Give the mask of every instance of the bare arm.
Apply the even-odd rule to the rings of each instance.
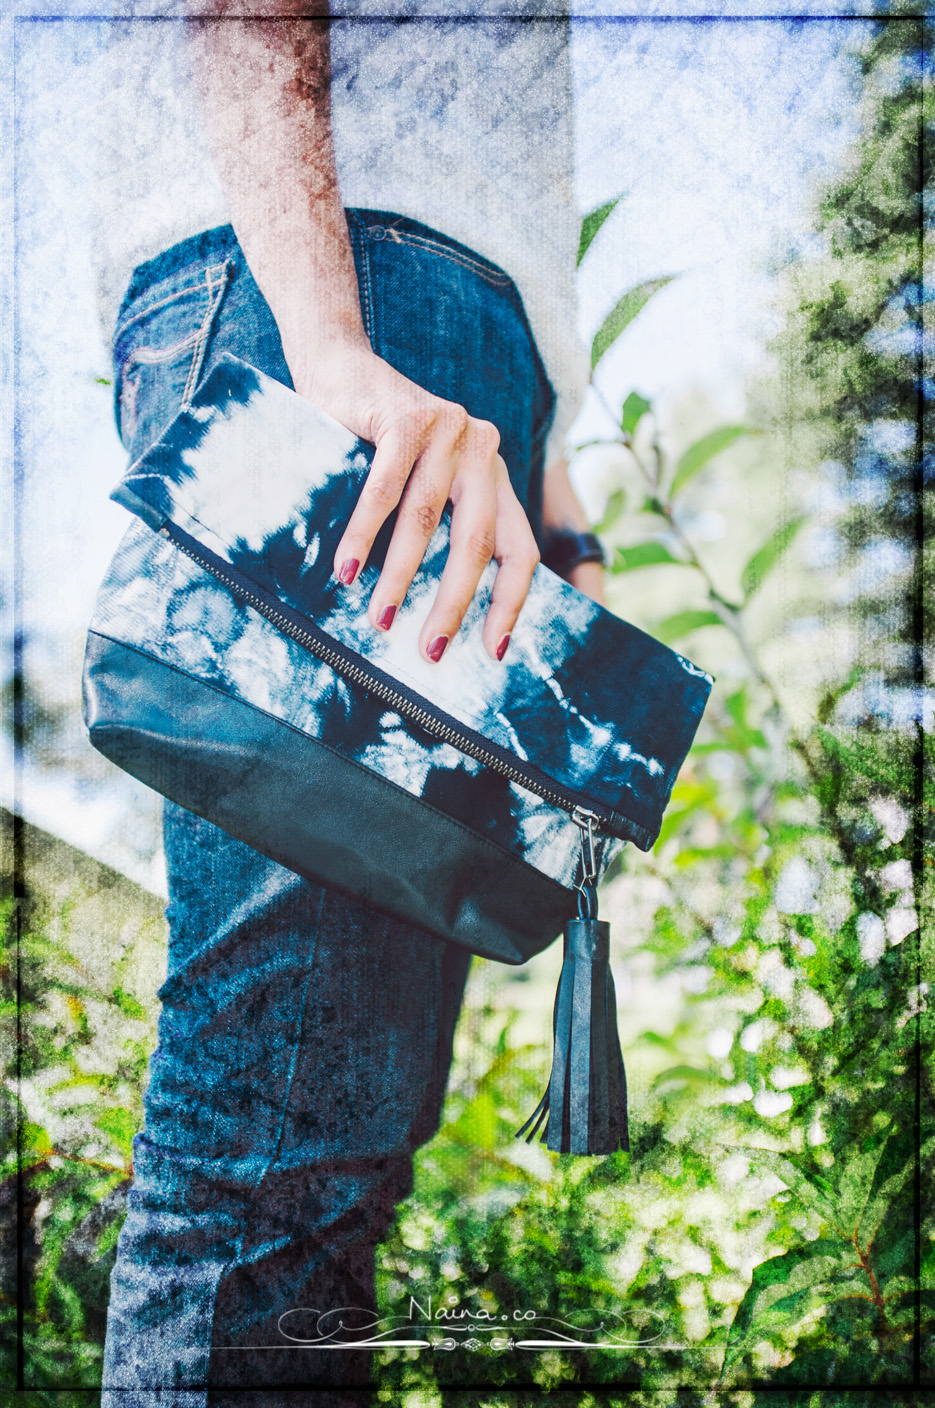
[[[327,6],[319,19],[287,19],[289,4],[277,4],[275,18],[256,18],[260,6],[249,5],[250,18],[239,18],[237,0],[215,0],[213,14],[189,24],[194,71],[205,125],[241,247],[277,322],[289,367],[298,388],[307,394],[329,353],[370,351],[362,323],[354,264],[338,183],[332,144]],[[305,15],[316,10],[302,3]]]
[[[196,0],[190,30],[193,66],[205,123],[240,245],[277,322],[295,389],[377,448],[370,477],[335,553],[334,570],[341,580],[352,581],[364,565],[384,519],[399,505],[399,520],[368,610],[372,625],[387,630],[410,584],[448,499],[452,500],[451,550],[439,591],[420,635],[420,653],[433,660],[458,628],[486,563],[495,556],[499,568],[483,635],[488,652],[501,658],[527,592],[538,554],[529,525],[511,487],[495,428],[414,384],[373,353],[362,323],[355,269],[339,187],[332,143],[327,0],[268,0],[271,16],[263,19],[262,0]],[[586,526],[562,462],[545,477],[546,522],[566,526]],[[600,570],[589,564],[575,570],[570,580],[581,590],[600,599]],[[290,4],[304,18],[290,18]]]
[[[366,562],[377,532],[398,503],[400,516],[368,611],[372,625],[386,630],[407,590],[448,500],[452,502],[451,547],[438,592],[419,638],[424,658],[437,659],[458,628],[487,562],[494,556],[499,567],[483,634],[488,653],[501,658],[539,559],[531,529],[510,485],[496,429],[403,377],[372,351],[362,324],[354,265],[336,173],[331,135],[327,18],[283,19],[287,6],[276,0],[276,19],[238,18],[235,0],[212,0],[210,13],[191,21],[193,64],[206,126],[240,245],[277,322],[295,389],[377,448],[371,472],[335,555],[334,572],[344,581],[352,581]]]

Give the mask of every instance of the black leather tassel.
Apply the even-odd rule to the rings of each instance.
[[[549,1085],[538,1107],[516,1135],[531,1141],[546,1118],[540,1141],[559,1153],[606,1155],[629,1149],[627,1121],[626,1082],[617,1026],[615,990],[609,963],[609,924],[594,917],[570,920],[564,933],[564,959],[556,996],[553,1021],[554,1043],[553,1063]]]

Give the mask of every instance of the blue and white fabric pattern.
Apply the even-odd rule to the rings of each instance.
[[[332,574],[333,552],[369,468],[373,449],[287,388],[234,358],[226,355],[158,442],[131,466],[113,496],[145,521],[128,531],[99,599],[91,631],[128,643],[281,719],[491,838],[567,889],[576,883],[581,837],[568,818],[576,804],[601,818],[603,867],[626,839],[646,850],[655,840],[667,800],[709,694],[711,677],[666,647],[615,617],[540,566],[512,637],[508,662],[493,662],[481,643],[481,626],[496,568],[489,566],[458,634],[438,664],[423,662],[416,641],[447,554],[447,522],[438,528],[390,633],[374,632],[365,613],[389,534],[384,530],[364,571],[351,587],[339,585]],[[186,536],[359,660],[361,666],[397,683],[404,697],[428,706],[432,715],[493,745],[515,765],[513,779],[494,772],[451,743],[434,738],[291,639],[176,545]],[[546,779],[562,799],[559,806],[522,784],[524,773]],[[154,536],[169,525],[176,541]]]

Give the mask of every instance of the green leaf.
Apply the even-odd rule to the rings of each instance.
[[[737,847],[729,842],[725,842],[714,846],[704,847],[681,847],[674,859],[675,866],[681,869],[694,865],[697,861],[719,859],[729,859],[736,858],[737,852]]]
[[[119,987],[115,987],[110,997],[124,1015],[137,1020],[146,1020],[147,1015],[146,1010],[139,1001]]]
[[[847,1247],[821,1239],[792,1249],[755,1267],[751,1283],[739,1306],[729,1331],[721,1374],[726,1375],[737,1359],[745,1343],[755,1334],[762,1336],[766,1331],[780,1332],[784,1324],[791,1328],[800,1319],[803,1309],[801,1293],[807,1290],[818,1290],[834,1273],[844,1269]],[[781,1304],[790,1299],[790,1306]]]
[[[48,1086],[51,1093],[60,1093],[69,1089],[91,1089],[106,1093],[114,1092],[116,1084],[116,1075],[108,1072],[80,1072]]]
[[[24,1165],[46,1157],[52,1151],[53,1147],[49,1134],[42,1125],[32,1122],[26,1122],[20,1128],[20,1147]]]
[[[755,433],[751,428],[743,425],[724,426],[711,432],[696,442],[680,456],[669,494],[674,495],[714,457],[743,435]]]
[[[640,1042],[648,1042],[655,1045],[671,1049],[674,1044],[671,1037],[664,1036],[652,1030],[647,1030],[642,1033],[640,1037]]]
[[[826,723],[832,718],[835,707],[842,697],[849,692],[863,679],[867,672],[866,666],[854,665],[850,670],[844,680],[828,686],[821,698],[817,707],[817,718],[820,723]]]
[[[755,1167],[774,1174],[795,1194],[845,1237],[849,1234],[837,1225],[838,1214],[835,1202],[834,1189],[827,1179],[815,1169],[801,1167],[797,1159],[777,1151],[742,1145],[741,1151]]]
[[[687,610],[675,614],[657,623],[653,629],[653,634],[665,644],[670,644],[693,631],[705,626],[722,625],[721,619],[715,612],[707,610]]]
[[[622,573],[649,566],[668,564],[692,566],[675,556],[660,542],[649,541],[624,548],[617,548],[610,570],[615,573]]]
[[[744,753],[752,747],[766,748],[767,744],[765,736],[761,730],[750,725],[747,718],[749,703],[745,688],[741,688],[725,700],[725,708],[733,723],[733,728],[728,730],[725,740],[729,745],[735,746]]]
[[[608,499],[600,522],[594,526],[594,531],[599,534],[607,532],[621,516],[625,508],[625,494],[621,488],[613,492]]]
[[[728,1082],[715,1072],[706,1068],[696,1068],[686,1064],[681,1064],[662,1071],[655,1079],[653,1083],[656,1088],[665,1084],[699,1082],[710,1084],[724,1085]]]
[[[623,404],[621,418],[621,429],[626,436],[632,436],[639,422],[645,414],[651,410],[651,403],[639,393],[635,391],[630,393]]]
[[[831,1347],[807,1348],[797,1345],[794,1359],[786,1368],[772,1370],[770,1374],[770,1385],[799,1384],[831,1386],[840,1381],[842,1360],[850,1369],[850,1362],[843,1345],[836,1343]],[[787,1395],[780,1391],[768,1396],[776,1408],[791,1408],[804,1402],[814,1404],[827,1401],[818,1397],[818,1393]],[[853,1381],[864,1383],[866,1374],[856,1374]],[[806,1344],[811,1345],[812,1341],[807,1339]]]
[[[95,1122],[96,1127],[109,1136],[117,1147],[124,1159],[129,1160],[131,1155],[132,1141],[138,1127],[138,1114],[127,1108],[113,1107],[102,1112]]]
[[[849,1145],[846,1158],[842,1163],[838,1185],[836,1201],[842,1225],[850,1236],[854,1233],[860,1222],[870,1195],[876,1173],[893,1130],[889,1129],[875,1135],[861,1143],[853,1142]]]
[[[683,829],[686,821],[699,810],[710,810],[716,805],[717,795],[717,786],[711,779],[699,782],[677,781],[672,794],[672,804],[668,809],[660,830],[655,847],[657,853],[662,849],[671,837],[680,833]]]
[[[915,799],[916,777],[916,759],[909,749],[894,756],[886,756],[883,752],[883,745],[877,741],[869,742],[859,741],[853,746],[842,743],[829,729],[819,726],[818,731],[819,740],[826,752],[849,771],[857,773],[911,800]]]
[[[748,561],[742,572],[741,583],[745,598],[748,599],[758,588],[768,573],[789,546],[804,522],[804,518],[800,517],[780,526],[763,546]]]
[[[911,1300],[896,1301],[887,1306],[887,1317],[891,1324],[902,1331],[906,1338],[915,1337],[916,1323],[916,1315],[915,1294]],[[920,1319],[919,1327],[924,1333],[935,1321],[935,1294],[930,1290],[922,1289],[918,1296],[919,1301]]]
[[[653,296],[670,282],[676,276],[667,276],[659,278],[647,280],[624,293],[604,320],[592,343],[591,352],[591,366],[593,370],[602,357]]]
[[[577,264],[579,266],[593,241],[602,226],[623,198],[623,193],[590,212],[583,218],[581,228]]]
[[[871,1243],[886,1215],[895,1209],[896,1216],[900,1216],[899,1196],[914,1177],[916,1168],[916,1158],[914,1148],[901,1167],[890,1173],[882,1156],[885,1151],[881,1148],[875,1169],[873,1181],[861,1208],[857,1230],[860,1243],[865,1249]],[[924,1167],[935,1149],[935,1138],[930,1138],[922,1144],[919,1152]]]

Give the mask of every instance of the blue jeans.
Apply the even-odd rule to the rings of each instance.
[[[278,1326],[290,1309],[375,1308],[374,1251],[411,1186],[411,1156],[438,1128],[470,955],[334,892],[308,883],[180,807],[166,802],[164,832],[169,888],[168,972],[145,1106],[145,1126],[134,1142],[134,1180],[112,1280],[104,1369],[103,1407],[314,1403],[320,1408],[368,1402],[369,1352],[296,1347]],[[555,402],[513,283],[476,253],[413,221],[384,212],[349,210],[348,217],[365,325],[376,352],[413,380],[497,425],[510,476],[537,532],[540,526],[542,453]],[[231,352],[291,386],[276,326],[228,226],[187,240],[134,272],[114,340],[116,407],[122,438],[132,457],[150,445],[222,353]]]

